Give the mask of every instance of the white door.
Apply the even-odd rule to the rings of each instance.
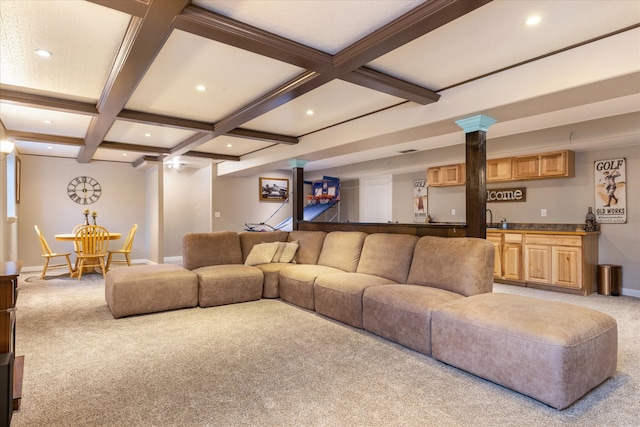
[[[360,179],[360,222],[385,223],[392,220],[392,175],[373,177]]]

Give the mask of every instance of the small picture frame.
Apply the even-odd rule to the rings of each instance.
[[[279,178],[259,177],[259,201],[282,202],[287,200],[289,193],[289,180],[285,178]]]

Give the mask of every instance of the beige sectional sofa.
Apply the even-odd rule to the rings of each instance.
[[[262,298],[280,298],[289,303],[370,332],[527,395],[558,409],[565,408],[615,373],[617,358],[617,324],[611,316],[588,309],[505,294],[493,294],[494,247],[492,243],[478,238],[457,238],[349,231],[295,231],[287,232],[234,232],[188,233],[183,238],[184,281],[190,283],[197,276],[197,300],[200,308],[256,300]],[[150,268],[112,270],[106,275],[105,288],[108,304],[115,318],[132,314],[132,306],[141,313],[193,306],[194,288],[175,282],[169,291],[190,293],[188,298],[164,296],[165,304],[158,306],[148,286],[160,272]],[[519,368],[519,361],[530,353],[544,356],[530,358],[537,365]],[[128,288],[135,298],[148,300],[132,304],[127,301]],[[134,291],[140,282],[146,285],[144,293]],[[184,301],[172,308],[165,302]],[[547,322],[552,313],[556,323]]]

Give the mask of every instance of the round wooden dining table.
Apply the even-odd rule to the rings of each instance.
[[[61,234],[58,234],[54,235],[55,239],[61,241],[71,241],[71,242],[76,240],[76,234],[72,233],[65,233]],[[121,233],[109,232],[109,240],[116,240],[121,239],[122,235]]]

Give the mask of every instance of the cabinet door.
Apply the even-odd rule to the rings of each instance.
[[[486,173],[486,178],[487,182],[507,181],[512,179],[512,158],[504,158],[487,160]]]
[[[442,167],[443,183],[447,185],[453,185],[462,183],[460,175],[460,165],[451,165]]]
[[[504,278],[512,280],[522,280],[522,245],[518,243],[505,243],[503,249],[503,260]]]
[[[525,280],[527,281],[543,283],[551,283],[551,247],[547,245],[527,244],[525,247]]]
[[[493,243],[494,247],[494,277],[498,278],[502,278],[502,250],[501,252],[502,244],[502,238],[501,234],[497,233],[487,233],[487,240]]]
[[[548,153],[544,153],[540,155],[540,176],[565,176],[567,173],[567,151],[562,151],[560,152]]]
[[[552,246],[552,284],[557,285],[580,289],[582,288],[582,251],[580,247]]]
[[[427,171],[427,184],[430,186],[434,186],[441,185],[443,181],[442,179],[441,168],[439,167],[435,167],[433,168],[429,168]]]
[[[523,156],[515,157],[513,161],[514,173],[514,179],[522,179],[535,178],[540,176],[540,155],[532,155],[530,156]]]

